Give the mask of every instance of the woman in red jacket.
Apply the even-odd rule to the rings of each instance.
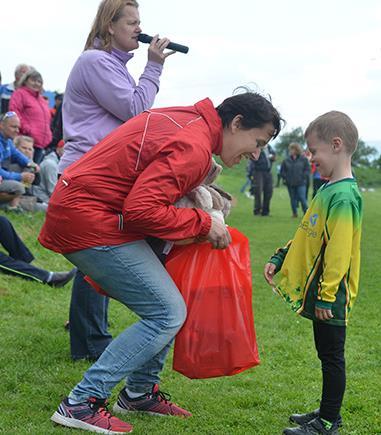
[[[38,239],[44,246],[62,254],[104,289],[110,296],[119,301],[138,315],[140,319],[112,341],[97,361],[85,374],[83,379],[63,401],[52,417],[53,421],[64,426],[80,428],[100,433],[126,433],[132,431],[132,426],[110,415],[104,408],[113,387],[126,377],[126,387],[121,390],[113,411],[121,413],[139,411],[162,415],[191,416],[189,412],[172,403],[166,395],[159,390],[160,372],[171,344],[186,318],[186,307],[179,291],[161,263],[145,240],[148,235],[174,241],[190,238],[209,241],[217,250],[226,248],[231,240],[225,225],[200,209],[178,209],[173,204],[188,192],[202,183],[210,168],[213,154],[217,154],[228,168],[238,164],[243,156],[256,159],[269,140],[277,136],[281,122],[280,115],[268,100],[256,93],[245,93],[228,98],[216,109],[208,98],[190,106],[148,110],[128,121],[106,137],[79,160],[64,171],[50,200],[45,223]]]
[[[44,155],[43,150],[48,146],[52,139],[52,133],[50,127],[51,116],[47,102],[41,95],[42,91],[43,82],[41,74],[33,68],[22,76],[19,83],[19,87],[11,96],[9,108],[17,113],[21,121],[20,134],[29,136],[34,139],[34,160],[38,165],[42,160]]]

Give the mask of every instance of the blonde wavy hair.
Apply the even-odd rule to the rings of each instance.
[[[90,32],[87,38],[84,50],[86,50],[94,48],[94,44],[96,37],[99,41],[99,46],[95,47],[97,48],[111,53],[112,45],[111,36],[109,32],[109,27],[112,22],[116,22],[121,17],[125,6],[132,6],[138,8],[139,6],[138,2],[134,0],[103,0],[100,4]]]

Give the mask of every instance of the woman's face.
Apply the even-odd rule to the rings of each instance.
[[[141,33],[139,12],[137,8],[130,5],[124,7],[122,15],[116,22],[112,22],[109,27],[109,31],[111,35],[112,43],[112,47],[128,52],[137,49],[139,46],[138,37],[139,33]]]
[[[220,157],[224,164],[229,167],[239,164],[242,158],[249,158],[254,160],[258,159],[261,151],[273,136],[274,132],[274,127],[271,122],[266,124],[262,127],[258,128],[245,129],[240,126],[240,115],[238,115],[232,122],[230,126],[224,129],[223,138],[223,144]]]
[[[26,86],[31,89],[38,92],[41,92],[42,90],[43,81],[40,78],[30,77],[26,80],[25,85]]]

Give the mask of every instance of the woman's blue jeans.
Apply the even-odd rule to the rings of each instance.
[[[302,209],[304,214],[308,208],[308,205],[306,195],[306,185],[301,185],[299,186],[288,186],[287,185],[290,198],[290,201],[293,214],[296,215],[297,213],[298,204],[300,201]]]
[[[186,307],[181,294],[163,266],[144,239],[116,246],[104,246],[91,248],[64,255],[65,257],[96,282],[113,298],[119,301],[139,316],[139,320],[125,330],[111,342],[94,365],[90,367],[79,384],[72,390],[69,397],[78,401],[85,401],[88,397],[108,398],[113,388],[125,377],[129,391],[145,394],[151,390],[153,385],[160,382],[159,374],[163,367],[168,352],[173,340],[186,318]]]

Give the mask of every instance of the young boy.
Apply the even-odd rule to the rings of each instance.
[[[338,428],[341,424],[340,410],[344,394],[346,380],[344,350],[347,320],[357,295],[360,265],[360,247],[362,212],[362,199],[356,183],[352,176],[351,157],[357,147],[358,133],[354,124],[348,116],[341,112],[333,111],[319,117],[310,124],[305,133],[305,137],[312,156],[311,160],[316,166],[321,175],[330,181],[319,189],[297,230],[294,239],[274,254],[264,268],[264,275],[267,282],[274,287],[273,277],[278,271],[280,276],[276,290],[291,306],[294,311],[312,320],[315,344],[322,368],[323,378],[322,396],[319,409],[307,414],[294,414],[289,419],[301,426],[285,429],[284,435],[339,434]]]

